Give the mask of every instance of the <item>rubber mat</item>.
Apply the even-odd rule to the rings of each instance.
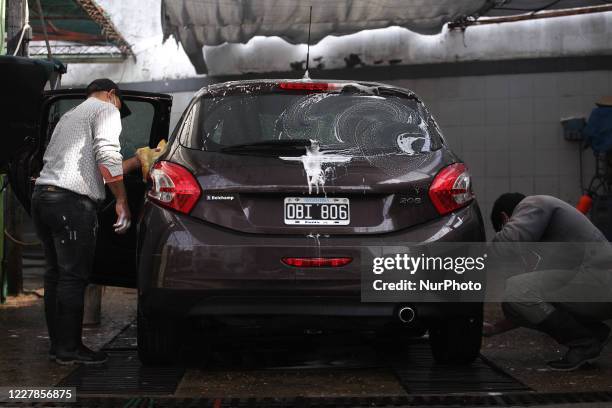
[[[434,362],[429,345],[426,341],[418,341],[409,345],[407,352],[399,353],[399,358],[393,358],[387,354],[386,359],[396,375],[399,381],[409,394],[417,394],[480,393],[530,391],[531,389],[498,368],[483,357],[479,357],[475,362],[468,366],[454,365],[439,365]]]
[[[212,346],[214,351],[206,362],[206,371],[225,370],[274,370],[343,369],[383,367],[392,369],[400,383],[409,394],[441,394],[526,392],[531,390],[481,357],[470,366],[440,366],[434,362],[426,339],[413,339],[408,343],[400,341],[393,344],[370,341],[359,336],[342,334],[320,336],[234,337],[223,338]],[[80,366],[60,382],[57,386],[76,387],[79,395],[103,394],[108,395],[169,395],[174,393],[186,369],[198,369],[202,366],[193,351],[188,354],[190,363],[175,367],[143,367],[137,357],[135,325],[131,324],[103,348],[109,355],[109,362],[100,366]]]

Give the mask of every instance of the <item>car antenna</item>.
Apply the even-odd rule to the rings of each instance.
[[[306,69],[304,75],[302,79],[306,80],[310,80],[309,71],[309,60],[310,42],[311,36],[312,14],[312,4],[309,8],[309,20],[308,33],[307,48]]]

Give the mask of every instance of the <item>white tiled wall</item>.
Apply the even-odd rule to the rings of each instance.
[[[435,116],[450,146],[467,164],[473,175],[475,191],[487,222],[488,235],[492,232],[488,219],[493,201],[503,192],[516,191],[526,194],[552,194],[575,205],[580,195],[578,144],[564,140],[559,119],[574,116],[588,117],[598,97],[612,94],[612,71],[587,71],[576,72],[460,77],[389,81],[394,84],[411,89],[421,97]],[[592,152],[588,150],[583,153],[584,181],[588,182],[593,170]]]

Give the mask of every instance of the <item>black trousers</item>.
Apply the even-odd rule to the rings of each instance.
[[[38,236],[43,245],[46,261],[44,280],[45,296],[45,315],[51,343],[51,351],[64,352],[72,352],[81,346],[84,293],[93,265],[98,224],[96,203],[89,198],[64,189],[52,186],[36,186],[33,194],[31,212],[34,225]]]

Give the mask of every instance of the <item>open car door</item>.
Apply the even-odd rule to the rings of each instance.
[[[86,99],[85,89],[72,89],[49,91],[44,90],[49,81],[54,81],[57,74],[65,72],[65,68],[60,62],[51,62],[19,57],[0,56],[0,78],[2,82],[3,96],[0,100],[0,123],[3,127],[2,147],[0,151],[0,171],[8,172],[10,182],[15,194],[29,214],[34,182],[42,167],[42,157],[55,126],[63,114]],[[146,185],[140,172],[123,176],[132,215],[132,225],[125,235],[116,235],[111,225],[115,222],[114,197],[107,188],[106,199],[99,212],[99,229],[92,282],[109,285],[136,287],[136,234],[137,222],[144,200]],[[145,146],[156,147],[159,141],[168,137],[170,114],[172,99],[170,95],[121,90],[133,114],[122,120],[121,148],[124,159],[133,156],[136,148]]]
[[[123,179],[132,216],[132,225],[126,233],[121,235],[115,233],[112,225],[116,222],[115,201],[113,194],[106,187],[106,199],[99,208],[98,217],[99,225],[96,252],[91,282],[113,286],[136,287],[137,277],[137,226],[146,191],[146,185],[140,170],[129,174],[125,174]],[[168,138],[170,114],[172,99],[171,95],[122,90],[122,94],[132,113],[128,116],[122,119],[122,132],[120,137],[121,151],[124,159],[134,156],[136,149],[143,146],[156,147],[159,141]],[[29,170],[34,179],[42,167],[42,156],[55,127],[62,115],[86,99],[85,89],[64,89],[66,90],[46,91],[43,96],[41,124],[41,142],[37,151],[26,166]]]
[[[48,84],[55,81],[58,74],[65,73],[65,67],[61,62],[36,60],[22,57],[0,56],[0,78],[2,90],[2,98],[0,98],[0,124],[2,128],[2,146],[0,150],[0,172],[9,172],[9,178],[15,194],[29,212],[29,200],[25,188],[29,175],[18,167],[17,163],[21,163],[23,158],[29,156],[36,147],[39,137],[38,125],[43,97],[43,91]],[[11,166],[14,171],[8,171]]]
[[[0,74],[4,84],[3,96],[0,100],[0,122],[4,128],[3,146],[0,150],[0,169],[8,170],[10,183],[18,199],[29,214],[34,182],[42,167],[43,154],[56,125],[62,115],[86,99],[85,89],[43,90],[50,77],[49,68],[39,61],[15,57],[0,57]],[[126,234],[119,235],[114,232],[112,225],[116,220],[114,197],[107,187],[106,198],[98,213],[99,226],[92,282],[106,285],[136,287],[136,231],[138,218],[143,204],[146,184],[142,179],[142,175],[140,171],[123,176],[132,215],[132,225]],[[172,99],[170,95],[122,90],[126,103],[133,113],[122,120],[121,147],[124,158],[132,157],[138,147],[146,146],[155,147],[159,141],[168,137],[170,113]]]

